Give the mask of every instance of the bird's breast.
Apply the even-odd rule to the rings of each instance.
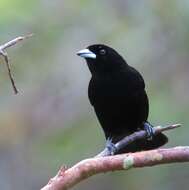
[[[133,96],[131,95],[131,91],[132,93],[134,92],[128,89],[129,85],[127,85],[127,82],[121,79],[113,78],[94,79],[92,78],[89,84],[88,93],[89,99],[92,105],[97,105],[116,104],[120,101],[129,99],[129,97]]]

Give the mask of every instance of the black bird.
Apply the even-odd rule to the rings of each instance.
[[[145,89],[145,84],[142,76],[137,70],[127,64],[123,57],[112,48],[102,44],[96,44],[90,46],[85,49],[78,52],[77,55],[85,58],[89,69],[92,75],[88,89],[88,94],[90,102],[94,109],[105,134],[107,141],[106,145],[110,150],[112,155],[114,152],[114,144],[126,136],[131,134],[136,131],[144,128],[148,134],[148,139],[139,140],[129,145],[117,153],[126,152],[136,152],[136,151],[153,149],[164,145],[168,140],[164,134],[153,135],[153,128],[147,121],[149,110],[148,98]]]

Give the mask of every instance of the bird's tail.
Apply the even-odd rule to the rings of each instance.
[[[143,140],[138,140],[130,144],[126,147],[121,150],[120,151],[119,153],[136,152],[138,151],[147,150],[155,149],[161,146],[162,146],[168,142],[168,138],[162,133],[158,133],[160,134],[154,135],[152,140],[142,139]]]

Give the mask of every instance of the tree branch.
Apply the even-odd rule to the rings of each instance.
[[[69,169],[65,169],[65,167],[61,168],[56,176],[50,180],[48,184],[40,190],[66,190],[72,187],[83,180],[88,178],[96,174],[119,170],[127,170],[133,168],[152,166],[162,164],[180,162],[189,162],[189,146],[178,147],[166,149],[159,149],[147,151],[138,152],[134,153],[122,154],[113,156],[101,157],[97,157],[89,159],[84,160],[78,163]]]
[[[8,55],[6,51],[4,50],[6,49],[17,44],[19,42],[23,40],[32,36],[32,34],[27,35],[22,37],[18,37],[2,45],[0,45],[0,55],[3,56],[5,62],[7,67],[8,73],[13,89],[15,94],[19,93],[18,92],[18,91],[15,84],[11,71],[11,67],[10,67]]]
[[[47,185],[40,190],[66,190],[72,187],[81,181],[87,178],[96,174],[101,173],[118,170],[127,170],[131,168],[151,166],[168,163],[183,162],[189,162],[189,146],[178,147],[166,149],[158,149],[154,150],[123,154],[112,156],[107,156],[106,149],[94,158],[87,159],[80,162],[68,169],[64,167],[61,168],[55,177],[51,179]],[[146,138],[146,131],[141,130],[141,131],[136,132],[131,135],[126,137],[122,140],[116,143],[117,148],[127,145],[138,139]],[[181,126],[180,124],[171,125],[166,127],[159,126],[154,127],[154,133],[157,134],[163,131],[167,130],[174,129]]]
[[[147,134],[145,130],[142,130],[135,132],[132,134],[128,136],[127,136],[115,144],[115,147],[117,151],[118,151],[135,141],[137,140],[146,138]],[[165,131],[173,129],[180,127],[181,127],[181,124],[172,124],[174,125],[169,125],[164,127],[160,126],[153,127],[153,131],[154,135],[158,135],[157,134],[162,132]],[[107,148],[106,148],[100,153],[95,157],[109,156],[110,150],[109,152]]]

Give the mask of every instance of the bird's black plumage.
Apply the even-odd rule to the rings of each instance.
[[[149,107],[148,98],[145,89],[145,84],[143,78],[139,72],[135,69],[127,64],[125,60],[113,49],[105,45],[99,44],[89,46],[87,49],[78,52],[78,55],[85,58],[90,71],[92,75],[89,85],[88,94],[90,102],[94,108],[96,114],[105,134],[106,139],[111,139],[113,143],[115,143],[124,137],[138,130],[144,128],[144,123],[147,122]],[[123,152],[133,152],[141,150],[146,150],[156,148],[166,143],[168,138],[162,134],[158,135],[154,136],[152,140],[139,140],[132,144],[124,148]]]

